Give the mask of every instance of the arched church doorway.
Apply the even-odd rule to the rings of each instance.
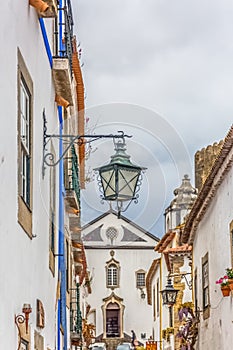
[[[123,299],[116,295],[115,295],[113,291],[109,296],[103,299],[104,304],[102,305],[103,317],[103,338],[121,338],[124,336],[123,327],[123,316],[125,307],[123,304]]]
[[[110,302],[107,306],[106,309],[106,337],[108,338],[119,337],[120,335],[120,309],[118,304]]]

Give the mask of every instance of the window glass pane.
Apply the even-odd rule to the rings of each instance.
[[[208,307],[209,303],[209,284],[208,267],[208,260],[204,262],[202,266],[202,277],[203,295],[203,308],[204,308]]]
[[[206,262],[203,266],[203,287],[209,286],[208,285],[208,266]]]
[[[21,169],[20,173],[21,177],[21,187],[20,194],[24,200],[26,204],[30,205],[30,160],[23,150],[22,149],[21,156]]]
[[[23,144],[26,148],[29,153],[30,139],[30,127],[29,123],[30,119],[30,105],[29,107],[30,101],[30,97],[22,80],[21,79],[20,90],[20,105],[21,131],[20,129],[21,140]]]
[[[26,204],[30,207],[30,96],[27,88],[23,78],[21,78],[20,85],[20,130],[21,152],[21,162],[19,190],[21,196]]]
[[[108,267],[107,274],[107,282],[108,286],[117,286],[118,284],[118,271],[116,266],[115,265],[111,265]]]
[[[137,273],[137,287],[144,287],[145,285],[145,273]]]
[[[209,305],[208,289],[207,287],[205,290],[204,288],[204,301],[203,299],[204,303],[203,302],[205,308],[206,307]]]

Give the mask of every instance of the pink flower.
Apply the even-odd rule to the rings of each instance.
[[[215,284],[221,284],[223,282],[223,278],[221,278],[215,282],[217,283]]]
[[[216,284],[221,284],[221,286],[225,286],[229,284],[228,280],[228,276],[223,276],[225,277],[218,278],[220,279],[216,281]]]

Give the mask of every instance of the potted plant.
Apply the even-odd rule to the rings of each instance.
[[[218,278],[220,279],[216,281],[216,284],[220,284],[222,293],[224,297],[230,295],[230,289],[228,280],[228,276],[226,274],[224,277]]]
[[[226,272],[228,279],[229,286],[232,291],[233,289],[233,270],[232,268],[228,268],[227,267]]]

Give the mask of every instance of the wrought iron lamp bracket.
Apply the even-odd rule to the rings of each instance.
[[[169,274],[169,277],[180,277],[181,279],[185,279],[185,281],[189,289],[192,290],[193,283],[192,280],[192,273],[190,272],[187,272],[183,273],[179,273]],[[187,275],[191,275],[191,278],[188,282]]]
[[[180,276],[182,277],[180,278],[184,278],[187,285],[190,290],[192,290],[192,284],[193,286],[192,282],[192,278],[188,281],[187,277],[185,276],[188,274],[184,274]],[[191,274],[190,272],[189,274]]]
[[[62,135],[51,134],[47,134],[47,122],[46,118],[45,111],[43,111],[43,156],[42,175],[43,179],[45,175],[45,170],[46,166],[53,167],[57,165],[64,157],[67,153],[70,148],[75,144],[80,145],[85,144],[89,144],[100,139],[122,139],[124,143],[124,138],[131,138],[133,135],[127,135],[122,131],[118,131],[118,134],[109,134],[105,135],[101,134],[95,135],[96,134],[90,135],[68,135],[60,134]],[[63,146],[66,145],[63,150],[63,152],[58,159],[55,159],[55,155],[51,152],[48,151],[47,145],[51,139],[57,139],[63,141]]]

